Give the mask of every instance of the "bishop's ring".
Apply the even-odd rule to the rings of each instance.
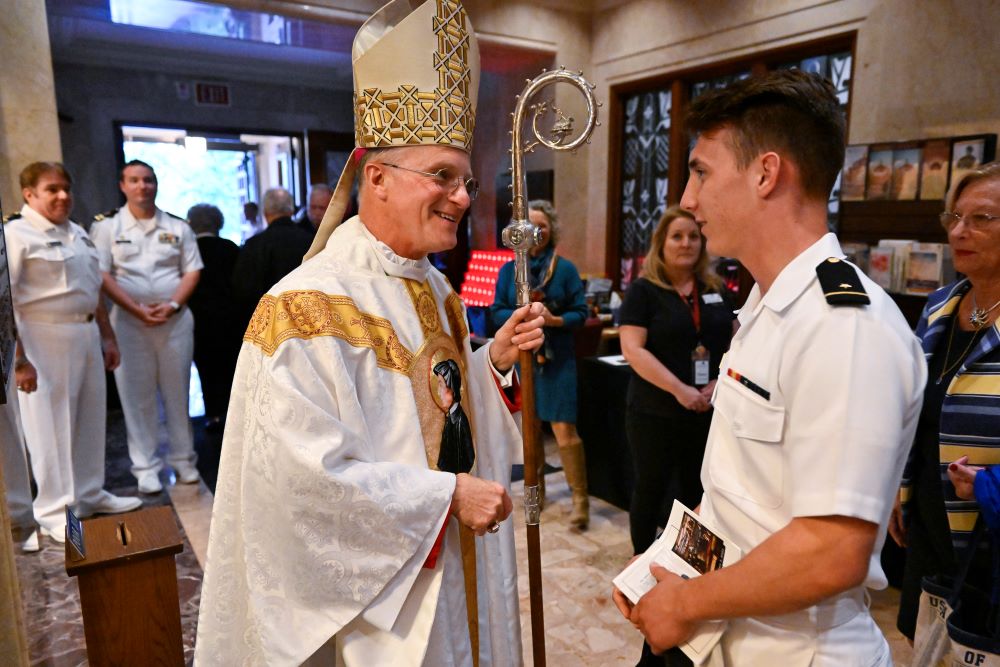
[[[493,521],[487,529],[487,532],[493,534],[497,533],[500,527],[500,523],[497,521]]]

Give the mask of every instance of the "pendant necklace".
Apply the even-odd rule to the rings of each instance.
[[[947,375],[962,363],[977,340],[981,327],[977,327],[975,332],[965,348],[953,363],[949,364],[949,359],[951,352],[954,333],[957,323],[957,312],[955,317],[952,318],[943,366],[938,378],[935,384],[940,384]]]
[[[980,308],[977,304],[975,294],[972,294],[972,310],[968,320],[977,331],[987,325],[989,318],[989,314],[1000,305],[1000,299],[989,308]]]

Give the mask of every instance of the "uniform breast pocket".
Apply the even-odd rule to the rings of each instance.
[[[84,245],[76,249],[75,256],[67,262],[67,273],[69,283],[82,289],[99,289],[101,280],[99,253],[94,247]]]
[[[66,267],[68,259],[72,258],[74,254],[72,249],[64,247],[45,247],[33,250],[26,257],[27,270],[24,275],[28,280],[43,282],[47,285],[67,287]]]
[[[178,266],[180,257],[180,247],[178,243],[166,242],[160,242],[153,244],[155,260],[157,266],[166,267],[174,267]]]
[[[768,404],[740,386],[728,376],[721,376],[717,385],[714,403],[716,418],[724,420],[726,428],[713,427],[712,454],[708,471],[713,482],[720,490],[768,508],[776,508],[782,504],[784,476],[783,438],[785,408]]]
[[[135,257],[139,252],[138,246],[132,243],[125,243],[115,242],[112,247],[112,255],[117,264]]]

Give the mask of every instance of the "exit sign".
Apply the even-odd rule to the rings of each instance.
[[[221,106],[226,107],[230,106],[230,93],[228,84],[210,83],[199,82],[195,84],[195,100],[197,105],[202,106]]]

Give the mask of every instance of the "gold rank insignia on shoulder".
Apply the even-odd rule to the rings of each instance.
[[[831,257],[825,260],[816,267],[817,276],[826,299],[829,304],[835,306],[857,306],[870,304],[870,299],[861,282],[860,277],[853,266],[835,257]]]
[[[20,212],[16,212],[5,216],[2,219],[2,223],[5,224],[14,220],[18,219],[22,217]]]
[[[93,222],[99,222],[112,217],[117,214],[120,208],[115,208],[106,212],[98,214],[93,217]]]

